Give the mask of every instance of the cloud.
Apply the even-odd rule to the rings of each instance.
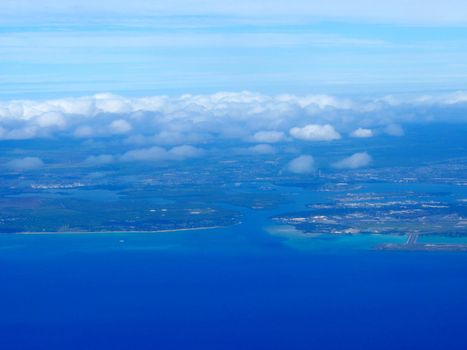
[[[456,91],[456,92],[434,95],[425,95],[417,97],[413,100],[415,104],[428,105],[448,105],[467,104],[467,91]]]
[[[131,100],[115,95],[108,93],[102,93],[94,95],[94,101],[96,108],[104,112],[109,113],[114,113],[118,114],[127,113],[131,112],[133,108]]]
[[[6,163],[6,167],[12,170],[19,171],[23,171],[32,170],[40,168],[44,165],[43,161],[40,158],[36,157],[23,157],[25,158],[20,158],[12,160]]]
[[[0,139],[9,140],[19,140],[30,139],[35,138],[39,136],[39,129],[37,126],[29,125],[25,125],[27,126],[17,128],[13,128],[9,130],[4,128],[2,128],[2,132],[0,135]]]
[[[106,154],[102,154],[102,155],[93,156],[89,156],[85,161],[85,164],[92,166],[103,165],[105,165],[113,163],[114,161],[115,160],[113,155]]]
[[[373,132],[371,129],[359,128],[358,128],[351,133],[351,136],[357,138],[368,138],[373,137]]]
[[[166,149],[161,147],[155,146],[154,147],[146,148],[131,150],[127,152],[122,155],[121,160],[126,161],[164,161],[169,159],[168,153]]]
[[[289,162],[287,166],[288,171],[289,171],[296,174],[308,174],[314,171],[314,159],[312,156],[308,155],[301,155]]]
[[[272,143],[287,141],[286,132],[294,125],[303,124],[302,120],[312,116],[319,122],[318,113],[353,108],[353,102],[325,95],[300,96],[288,95],[271,96],[244,91],[242,92],[220,92],[210,95],[183,95],[178,97],[156,96],[137,98],[128,98],[106,93],[76,98],[68,98],[42,101],[20,100],[0,103],[0,126],[5,130],[0,137],[4,139],[18,139],[54,136],[71,136],[75,138],[103,138],[115,135],[127,135],[128,141],[137,139],[142,144],[171,145],[195,144],[211,141],[215,138],[246,140],[257,143]]]
[[[112,133],[119,134],[123,134],[127,133],[132,130],[132,127],[130,123],[125,120],[121,119],[118,119],[111,122],[110,127]]]
[[[402,127],[400,125],[396,124],[389,124],[384,130],[385,133],[391,136],[395,136],[399,137],[404,135],[404,131]]]
[[[440,121],[467,122],[467,104],[463,92],[427,98],[399,99],[392,97],[353,100],[325,95],[310,95],[306,96],[284,95],[273,96],[244,91],[240,92],[221,92],[209,95],[155,96],[136,98],[128,98],[106,93],[74,98],[67,98],[41,101],[27,100],[0,101],[0,140],[19,140],[51,137],[64,138],[76,138],[111,139],[115,142],[149,147],[156,146],[194,145],[227,141],[252,142],[256,144],[291,143],[295,140],[316,141],[330,141],[342,138],[337,130],[344,130],[354,137],[375,136],[373,130],[380,130],[388,135],[400,136],[404,134],[402,126],[408,123],[422,123]],[[123,135],[124,139],[116,140],[115,135]],[[363,122],[366,128],[359,127]]]
[[[180,144],[189,143],[194,144],[203,142],[208,140],[211,136],[207,133],[195,132],[184,132],[180,130],[162,130],[152,137],[152,142],[162,145],[176,145]],[[171,124],[169,127],[173,129],[177,125]],[[145,141],[150,142],[150,139]],[[185,124],[184,128],[187,126]]]
[[[93,134],[94,136],[94,130],[90,126],[84,125],[79,127],[73,132],[73,134],[74,136],[80,138],[84,138],[91,137]]]
[[[355,169],[368,166],[372,161],[372,157],[366,152],[359,152],[361,153],[356,153],[333,164],[334,167],[340,169]]]
[[[253,139],[255,142],[266,143],[276,143],[281,141],[284,140],[285,136],[284,132],[278,131],[259,131],[254,134]]]
[[[61,113],[57,112],[46,112],[38,117],[36,120],[37,124],[41,127],[55,127],[64,128],[66,124],[65,118],[64,117]]]
[[[188,145],[184,145],[180,146],[177,146],[167,151],[165,148],[157,146],[146,148],[131,150],[123,154],[120,159],[123,161],[149,161],[154,162],[161,161],[182,160],[199,157],[204,154],[204,150]]]
[[[182,146],[178,146],[174,147],[168,151],[169,155],[175,157],[173,158],[179,159],[196,158],[201,156],[205,153],[202,149],[189,145],[180,145]]]
[[[302,128],[295,127],[290,130],[290,135],[297,139],[309,141],[330,141],[340,139],[340,134],[336,131],[332,125],[328,124],[323,125],[313,124],[309,124]]]
[[[260,155],[268,155],[276,153],[276,149],[270,145],[268,144],[258,144],[247,149],[248,153]]]
[[[394,98],[349,100],[322,95],[310,96],[281,95],[272,96],[244,91],[240,92],[221,92],[209,95],[153,96],[138,98],[129,98],[108,94],[98,94],[93,96],[39,101],[18,101],[0,102],[0,146],[17,143],[4,141],[47,138],[58,147],[62,141],[73,145],[80,154],[74,159],[84,159],[82,166],[96,166],[121,162],[160,162],[170,164],[213,154],[227,154],[232,151],[236,155],[273,155],[279,161],[285,157],[295,157],[303,153],[318,153],[308,149],[329,145],[306,144],[300,141],[331,141],[346,137],[385,137],[381,135],[403,136],[406,125],[414,128],[417,123],[426,123],[443,118],[451,122],[466,122],[467,106],[461,93],[440,98],[435,103],[433,99],[423,101],[415,99],[403,101]],[[333,164],[336,168],[353,169],[369,165],[372,159],[365,151]],[[304,155],[293,160],[284,167],[293,173],[307,173],[313,171],[313,157]],[[24,169],[43,166],[41,161],[26,158],[23,166],[20,161],[4,164],[4,168],[15,169]],[[345,145],[356,144],[357,139],[345,139]],[[28,140],[28,147],[36,143]],[[23,143],[17,142],[20,148]]]

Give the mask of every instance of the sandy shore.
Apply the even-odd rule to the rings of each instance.
[[[226,226],[208,226],[206,227],[185,228],[175,229],[158,230],[150,231],[136,231],[138,230],[130,231],[71,231],[32,231],[18,232],[13,234],[24,235],[63,235],[86,234],[111,234],[134,233],[164,233],[169,232],[190,231],[209,230],[222,228]]]

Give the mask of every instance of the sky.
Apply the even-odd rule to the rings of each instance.
[[[1,0],[0,9],[0,101],[88,96],[104,92],[132,97],[160,95],[178,96],[184,94],[213,94],[220,91],[250,91],[271,95],[288,93],[297,95],[326,94],[353,96],[380,96],[390,94],[410,94],[443,93],[464,90],[467,83],[467,2],[459,0],[435,1],[370,1],[366,0],[346,1],[331,0],[326,2],[291,0],[279,1],[141,1],[104,0],[100,1],[44,0]]]
[[[61,142],[72,142],[85,150],[76,161],[82,166],[91,168],[138,162],[173,163],[204,157],[217,152],[240,156],[282,156],[288,161],[283,170],[298,174],[309,174],[316,170],[314,145],[353,145],[341,159],[329,160],[327,166],[338,170],[364,168],[380,162],[363,145],[372,139],[390,143],[404,137],[414,123],[465,123],[467,106],[467,2],[455,0],[437,1],[368,0],[315,2],[298,0],[278,1],[142,1],[2,0],[0,4],[0,144],[12,146],[14,153],[0,156],[0,168],[12,171],[29,171],[55,165],[54,161],[41,156],[40,145],[43,139],[60,147]]]

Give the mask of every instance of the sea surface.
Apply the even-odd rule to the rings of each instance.
[[[337,236],[319,235],[304,238],[294,234],[292,227],[275,226],[269,218],[284,208],[261,211],[245,210],[242,224],[230,227],[204,230],[155,233],[53,234],[34,235],[0,234],[0,350],[116,349],[467,349],[467,252],[380,251],[373,249],[376,244],[384,242],[404,242],[405,237],[374,235]],[[301,209],[307,200],[293,202],[289,210]]]

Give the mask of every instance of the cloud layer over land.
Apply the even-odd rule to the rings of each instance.
[[[140,135],[138,140],[164,144],[201,143],[213,137],[242,140],[259,143],[274,143],[286,141],[288,136],[303,141],[331,141],[341,139],[341,132],[348,132],[354,137],[374,137],[375,130],[393,136],[403,136],[403,123],[438,121],[449,121],[449,117],[436,112],[437,107],[450,108],[454,111],[467,110],[467,93],[459,92],[451,94],[400,99],[389,97],[373,99],[353,100],[325,95],[311,95],[307,96],[285,95],[272,96],[248,92],[231,93],[221,92],[210,95],[183,95],[179,97],[157,96],[137,98],[128,98],[106,93],[83,97],[39,101],[29,100],[15,100],[0,103],[0,139],[26,139],[55,136],[86,138]],[[457,113],[452,119],[465,122],[465,114]]]
[[[354,154],[335,163],[334,162],[334,167],[340,169],[355,169],[365,167],[369,165],[372,161],[372,157],[366,152],[360,152]]]
[[[44,165],[43,161],[40,158],[36,157],[23,157],[25,158],[20,158],[14,159],[6,163],[6,168],[7,168],[14,171],[23,171],[32,170],[40,168]]]
[[[360,138],[368,138],[373,136],[373,132],[371,129],[359,128],[355,130],[351,133],[352,138],[353,137]]]
[[[290,134],[295,138],[300,140],[311,141],[329,141],[336,140],[341,138],[340,134],[336,131],[332,125],[327,124],[323,125],[315,124],[309,124],[301,128],[295,127],[290,130]]]
[[[292,173],[299,174],[309,174],[313,172],[314,170],[314,159],[312,156],[308,155],[301,155],[289,161],[287,169]]]
[[[197,158],[207,154],[209,148],[230,149],[233,153],[254,156],[272,156],[287,152],[295,155],[300,152],[300,147],[309,147],[346,142],[357,142],[362,139],[385,137],[402,137],[405,133],[405,125],[421,123],[444,122],[465,122],[467,117],[467,93],[459,92],[444,95],[398,98],[390,96],[370,99],[352,99],[321,95],[296,96],[287,94],[272,96],[249,92],[222,92],[210,95],[183,95],[178,97],[160,96],[129,98],[106,93],[90,96],[39,101],[31,100],[14,100],[0,103],[0,142],[24,140],[47,140],[55,142],[62,140],[85,144],[100,144],[101,153],[83,155],[83,165],[104,165],[119,162],[171,162]],[[353,155],[334,164],[336,169],[354,169],[371,164],[371,157],[363,149]],[[313,159],[304,157],[290,163],[287,169],[294,173],[308,173],[314,168]],[[41,159],[25,158],[7,165],[8,169],[33,169],[43,165]]]

